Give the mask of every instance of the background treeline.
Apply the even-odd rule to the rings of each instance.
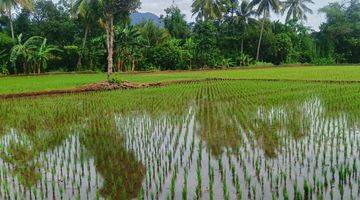
[[[112,27],[109,19],[103,20],[104,9],[91,1],[79,1],[72,4],[66,0],[61,0],[57,3],[44,0],[33,2],[17,1],[9,7],[5,0],[0,2],[1,6],[0,29],[0,73],[4,74],[15,73],[38,73],[48,71],[72,71],[81,70],[106,71],[111,65],[115,71],[144,70],[164,70],[245,66],[254,64],[263,65],[269,64],[308,63],[320,65],[346,63],[360,63],[360,5],[359,0],[353,0],[342,3],[331,3],[319,11],[326,14],[327,21],[321,25],[320,31],[316,32],[303,25],[307,13],[312,12],[306,3],[312,4],[311,0],[303,0],[299,10],[292,1],[284,2],[273,0],[255,0],[251,2],[232,0],[225,1],[195,0],[193,6],[193,12],[197,19],[195,23],[187,23],[180,9],[175,6],[166,9],[166,14],[162,18],[165,27],[158,26],[153,21],[147,21],[136,25],[132,25],[128,14],[138,8],[139,4],[123,13],[114,17]],[[270,21],[270,15],[275,12],[282,13],[287,17],[286,23]],[[112,31],[113,31],[113,47],[109,45]],[[111,62],[109,56],[112,47]]]

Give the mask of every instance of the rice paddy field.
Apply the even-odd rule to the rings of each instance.
[[[300,81],[290,81],[286,78],[277,81],[259,80],[210,80],[133,90],[121,90],[36,98],[24,98],[0,100],[0,199],[226,199],[360,199],[360,84],[359,68],[349,67],[354,73],[328,73],[314,75],[308,80],[341,80],[332,82]],[[138,79],[139,75],[126,75],[126,79]],[[147,73],[148,81],[160,79]],[[234,76],[230,70],[227,76]],[[183,76],[179,73],[171,76]]]
[[[114,78],[119,79],[123,81],[127,81],[139,83],[160,82],[186,80],[201,80],[211,78],[236,79],[265,80],[297,80],[304,81],[308,80],[317,81],[360,81],[360,66],[321,66],[317,67],[313,66],[305,66],[301,67],[292,67],[254,68],[242,69],[242,68],[227,70],[213,70],[191,71],[166,72],[136,73],[122,73],[114,75]],[[58,74],[54,74],[35,76],[26,76],[0,77],[0,94],[32,92],[66,89],[72,89],[89,84],[95,83],[106,80],[106,75],[102,73],[74,74],[75,73],[65,74]]]

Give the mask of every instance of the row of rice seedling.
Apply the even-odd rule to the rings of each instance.
[[[129,91],[117,91],[21,100],[6,100],[0,102],[0,199],[67,199],[71,198],[86,199],[288,199],[360,199],[360,114],[360,84],[337,84],[253,81],[208,81],[200,83],[192,83]]]

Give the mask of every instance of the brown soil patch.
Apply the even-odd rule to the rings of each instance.
[[[5,94],[0,95],[0,99],[9,99],[14,98],[31,97],[44,96],[55,95],[68,94],[81,93],[99,91],[107,91],[121,89],[136,89],[152,87],[161,86],[164,84],[160,83],[140,83],[142,84],[128,82],[124,82],[120,84],[108,82],[109,81],[103,81],[103,82],[82,86],[78,88],[73,89],[55,90],[46,91],[28,92],[23,93]]]

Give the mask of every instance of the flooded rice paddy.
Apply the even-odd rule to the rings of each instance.
[[[360,85],[254,81],[210,81],[206,82],[130,91],[119,91],[24,100],[11,100],[0,102],[0,199],[272,199],[360,199],[360,99]]]

